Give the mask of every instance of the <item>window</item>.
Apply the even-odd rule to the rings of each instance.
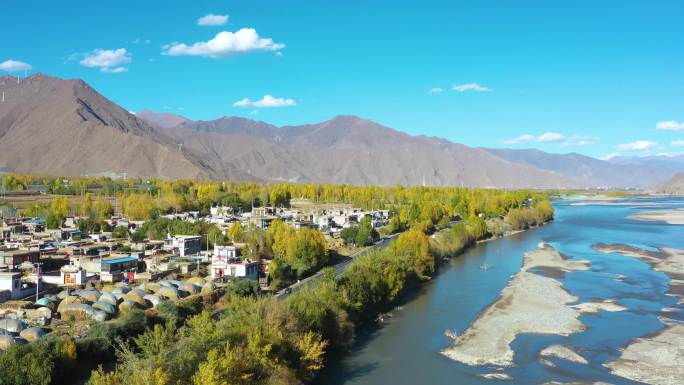
[[[231,267],[230,269],[231,273],[231,276],[236,276],[236,269],[235,267]]]

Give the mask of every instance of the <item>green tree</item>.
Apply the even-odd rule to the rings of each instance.
[[[378,239],[379,235],[377,231],[373,228],[370,216],[364,216],[360,222],[360,224],[358,228],[358,232],[356,238],[356,246],[367,246],[372,244]]]
[[[239,222],[234,222],[228,230],[228,237],[234,242],[242,242],[244,239],[244,232],[243,228]]]
[[[346,245],[351,245],[356,244],[359,232],[359,227],[357,226],[350,226],[346,228],[345,228],[340,232],[340,236]]]
[[[128,239],[129,235],[129,232],[128,227],[124,226],[118,226],[113,229],[112,233],[112,237],[116,239]]]
[[[231,282],[227,289],[228,295],[236,295],[244,297],[247,296],[255,296],[259,294],[260,288],[258,282],[254,280],[248,279],[236,279]]]
[[[45,341],[23,345],[16,344],[11,346],[0,355],[0,385],[48,385],[51,381],[51,373],[53,369],[55,353],[49,347]]]

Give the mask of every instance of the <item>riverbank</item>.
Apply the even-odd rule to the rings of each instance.
[[[532,272],[541,268],[545,271],[554,270],[558,272],[566,272],[580,270],[588,270],[588,262],[569,260],[565,258],[552,247],[542,242],[538,248],[525,254],[521,271],[514,276],[496,301],[483,311],[477,319],[460,335],[450,332],[446,333],[452,340],[452,346],[442,351],[444,355],[453,360],[469,365],[512,366],[514,353],[510,345],[519,333],[537,333],[567,335],[584,330],[584,326],[579,320],[582,311],[570,305],[578,299],[569,294],[558,280]]]
[[[668,294],[679,297],[679,304],[684,304],[684,250],[669,248],[661,248],[656,251],[645,250],[633,246],[621,244],[597,244],[592,247],[598,251],[605,253],[617,253],[638,259],[650,265],[656,271],[662,272],[670,277],[669,287],[670,286]]]
[[[651,211],[643,211],[630,216],[629,218],[635,220],[653,222],[653,221],[664,222],[673,225],[684,225],[684,209],[680,208],[678,209],[659,210]]]
[[[526,229],[514,230],[507,231],[500,235],[496,236],[491,236],[487,238],[475,242],[479,244],[481,243],[485,243],[497,240],[503,238],[508,237],[522,233],[542,227],[552,222],[553,221],[548,221],[534,226],[530,226],[530,227]]]
[[[684,346],[684,324],[660,318],[662,323],[666,324],[666,328],[652,335],[642,337],[631,341],[623,351],[619,358],[604,365],[614,374],[630,379],[657,385],[671,385],[680,384],[684,376],[684,350],[680,347]],[[617,253],[638,259],[652,266],[653,270],[662,272],[671,278],[669,283],[670,289],[668,294],[677,297],[680,304],[684,304],[684,250],[668,248],[661,248],[656,251],[645,250],[630,245],[618,244],[609,245],[603,244],[598,244],[593,247],[602,253]]]
[[[653,335],[639,338],[631,342],[624,350],[618,359],[603,365],[611,370],[613,374],[633,380],[655,385],[680,385],[684,378],[684,349],[684,324],[673,324]]]

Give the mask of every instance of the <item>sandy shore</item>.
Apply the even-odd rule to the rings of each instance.
[[[680,209],[661,210],[653,211],[646,211],[640,212],[630,216],[630,219],[638,220],[643,221],[656,221],[663,222],[674,225],[680,225],[684,224],[684,209],[680,208]]]
[[[633,340],[624,350],[620,358],[604,365],[615,374],[630,379],[656,385],[678,385],[684,383],[684,328],[683,324],[666,319],[660,319],[667,326],[663,330],[651,336],[647,336]],[[600,244],[593,247],[598,250],[607,253],[618,253],[636,258],[650,264],[654,270],[667,274],[671,278],[669,294],[678,297],[681,304],[684,297],[684,250],[662,248],[657,251],[645,250],[627,245],[608,245]]]
[[[611,385],[611,384],[603,382],[577,382],[565,383],[557,382],[553,381],[555,382],[547,382],[541,385]]]
[[[486,374],[480,374],[479,376],[486,379],[505,380],[510,380],[513,378],[507,374],[503,373],[488,373]]]
[[[672,324],[657,334],[637,339],[630,343],[624,350],[620,358],[604,365],[614,374],[633,380],[656,385],[682,385],[684,378],[684,324]]]
[[[551,345],[540,352],[541,357],[554,357],[564,359],[573,362],[584,364],[588,364],[587,360],[572,349],[566,346],[562,345]]]
[[[591,302],[581,303],[573,306],[573,308],[577,309],[583,314],[597,314],[601,310],[611,312],[615,312],[624,311],[628,309],[618,304],[611,300],[600,302]]]
[[[565,260],[554,248],[541,243],[538,249],[526,253],[521,271],[514,276],[496,301],[485,310],[480,315],[465,332],[459,335],[447,333],[453,340],[453,345],[441,353],[454,360],[470,365],[487,365],[512,366],[514,353],[509,344],[521,333],[540,333],[566,335],[584,330],[584,326],[578,319],[582,312],[569,305],[578,299],[569,294],[556,279],[541,276],[528,270],[537,268],[556,269],[561,271],[588,270],[588,261]]]
[[[646,250],[628,245],[620,244],[598,244],[593,247],[599,251],[605,253],[618,253],[641,260],[651,265],[655,271],[659,271],[665,273],[672,279],[671,286],[679,286],[684,284],[684,250],[669,248],[662,248],[657,251]]]

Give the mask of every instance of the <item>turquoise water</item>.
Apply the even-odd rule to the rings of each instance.
[[[621,254],[605,254],[595,251],[591,246],[597,243],[620,243],[648,249],[663,247],[684,248],[684,226],[629,220],[628,216],[640,210],[652,210],[684,206],[684,199],[632,199],[633,205],[596,205],[576,206],[566,202],[556,202],[556,220],[549,225],[503,239],[479,245],[447,264],[432,281],[424,285],[393,312],[390,320],[379,328],[361,333],[353,351],[328,365],[316,384],[353,384],[374,385],[397,384],[541,384],[548,381],[603,381],[618,385],[634,384],[634,382],[613,376],[601,364],[620,355],[618,350],[634,338],[658,331],[665,326],[657,318],[664,307],[677,307],[680,312],[667,314],[671,318],[684,320],[684,307],[676,305],[676,299],[666,294],[669,278],[664,274],[652,271],[649,265]],[[463,332],[485,307],[495,301],[513,274],[519,271],[524,253],[536,247],[540,241],[547,241],[568,257],[592,261],[591,270],[567,273],[563,280],[566,289],[582,301],[614,299],[629,310],[622,312],[601,312],[597,315],[584,316],[580,319],[588,327],[586,331],[567,336],[525,334],[519,336],[513,343],[515,366],[505,370],[514,380],[508,381],[482,379],[478,374],[495,372],[489,368],[467,366],[450,360],[439,353],[450,344],[444,333],[446,329]],[[539,363],[538,353],[547,346],[558,343],[572,346],[589,361],[589,365],[580,365],[558,360],[552,360],[558,367],[550,368]],[[493,267],[485,272],[479,267],[485,262]],[[664,203],[655,207],[646,206],[651,202]],[[626,276],[623,280],[616,279],[617,275]]]

